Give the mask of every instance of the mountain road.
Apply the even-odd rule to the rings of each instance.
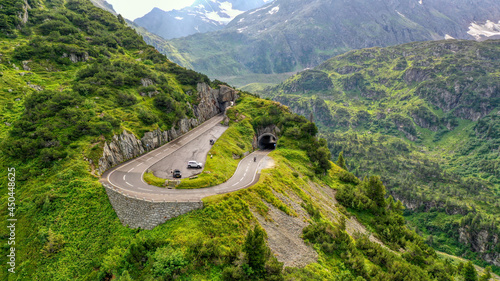
[[[254,184],[258,181],[261,169],[266,168],[266,162],[270,160],[267,154],[271,151],[256,151],[241,160],[233,176],[226,182],[216,186],[197,189],[176,189],[162,188],[150,185],[144,182],[143,177],[146,171],[151,170],[158,176],[165,178],[171,178],[170,169],[180,169],[183,176],[200,173],[202,169],[187,169],[187,161],[192,160],[201,162],[207,158],[207,154],[211,147],[209,140],[219,138],[228,127],[220,125],[223,116],[219,115],[210,119],[182,136],[162,146],[139,157],[130,160],[112,168],[104,173],[101,178],[101,182],[131,196],[148,200],[174,202],[200,201],[203,197],[227,193],[248,187]]]

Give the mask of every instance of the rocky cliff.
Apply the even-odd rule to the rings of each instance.
[[[170,129],[165,131],[157,130],[145,133],[143,137],[139,139],[137,136],[124,130],[122,134],[113,136],[110,142],[105,142],[102,156],[99,160],[98,172],[101,174],[110,168],[130,159],[137,157],[150,150],[156,148],[186,133],[193,128],[218,114],[223,113],[228,106],[238,98],[238,92],[231,88],[223,85],[218,89],[213,89],[208,85],[204,83],[199,83],[197,87],[198,100],[198,104],[192,106],[193,113],[197,118],[186,118],[182,119]]]
[[[499,245],[499,237],[497,233],[495,233],[489,229],[475,229],[468,226],[464,226],[459,229],[459,241],[464,244],[469,246],[476,252],[480,253],[483,259],[488,262],[496,266],[500,266],[500,253],[495,249],[495,245]]]
[[[221,85],[219,89],[212,89],[205,83],[198,83],[197,90],[199,94],[199,103],[193,106],[193,111],[195,115],[200,122],[203,122],[214,116],[219,113],[224,112],[227,107],[231,105],[231,102],[235,101],[237,97],[237,92],[233,89],[227,86]]]

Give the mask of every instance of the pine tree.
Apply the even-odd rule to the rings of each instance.
[[[336,164],[343,169],[347,171],[347,169],[344,157],[343,156],[343,152],[342,150],[339,154],[337,163]]]
[[[464,278],[464,281],[478,281],[478,276],[476,271],[472,263],[472,262],[468,261],[464,266],[462,270],[462,274]]]
[[[116,281],[133,281],[133,280],[130,275],[128,271],[129,270],[125,270],[120,277],[117,278]]]
[[[122,15],[120,13],[117,17],[119,22],[124,25],[126,24],[126,23]]]
[[[366,181],[365,179],[365,186],[368,197],[375,203],[373,207],[374,211],[383,212],[384,212],[387,206],[387,203],[385,199],[386,190],[385,187],[378,176],[370,176],[368,180]]]
[[[491,266],[487,266],[485,269],[484,273],[483,274],[479,279],[479,281],[487,281],[491,279],[492,277],[491,270]]]
[[[261,275],[264,271],[266,262],[268,258],[269,254],[265,239],[265,232],[261,228],[256,225],[253,230],[250,230],[247,235],[245,242],[243,246],[243,250],[248,264],[257,275]]]

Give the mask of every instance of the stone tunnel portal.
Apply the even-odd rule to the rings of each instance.
[[[258,137],[258,146],[260,149],[267,150],[271,150],[276,148],[277,138],[276,136],[270,133],[266,133]]]

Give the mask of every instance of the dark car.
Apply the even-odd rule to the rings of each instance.
[[[176,178],[181,178],[181,174],[180,170],[177,169],[173,171],[173,177]]]

